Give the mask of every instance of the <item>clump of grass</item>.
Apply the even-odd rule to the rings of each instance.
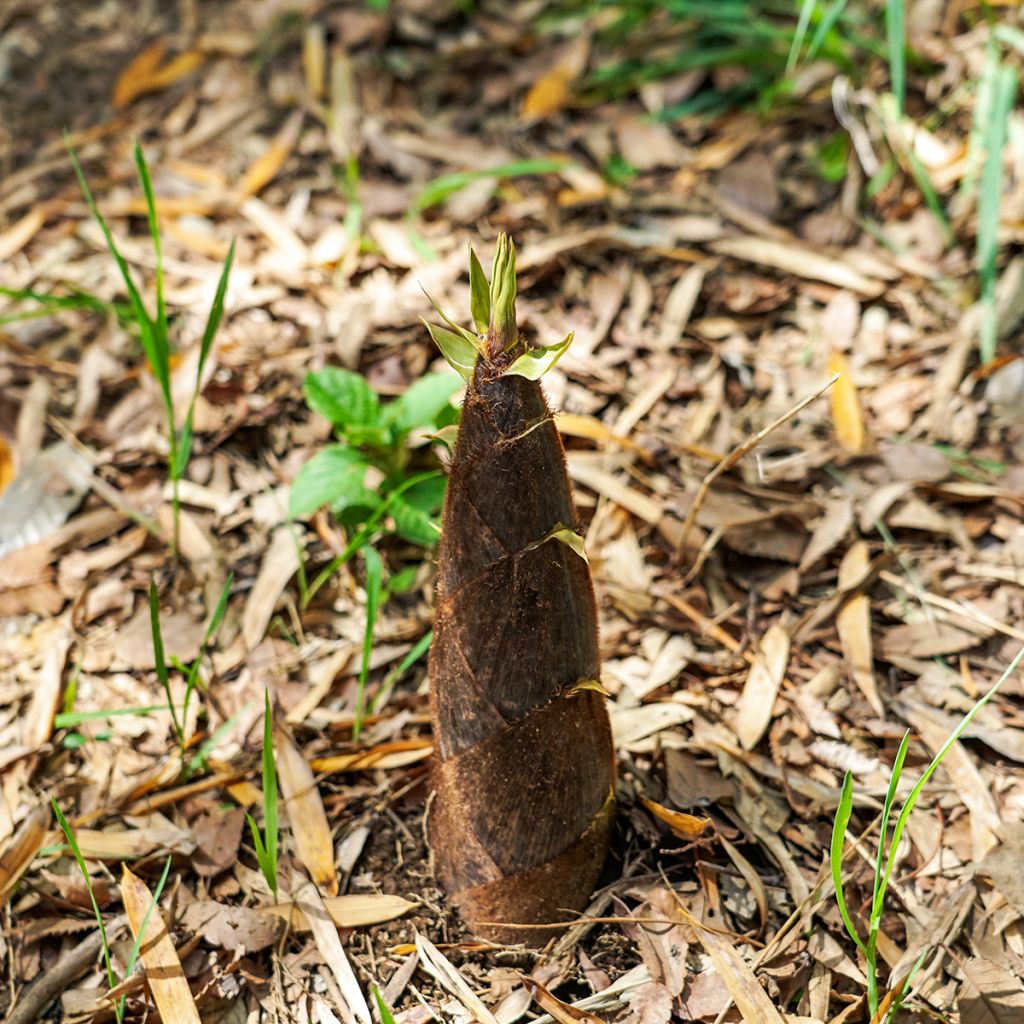
[[[129,296],[129,308],[144,354],[158,384],[166,420],[169,446],[168,471],[172,487],[172,504],[174,524],[174,547],[178,548],[180,512],[179,485],[192,451],[194,410],[205,367],[224,313],[224,301],[235,250],[234,240],[230,245],[200,342],[195,382],[187,411],[179,430],[176,423],[171,386],[171,348],[164,285],[164,270],[157,207],[148,165],[139,142],[134,145],[133,156],[146,204],[148,224],[155,255],[156,313],[151,315],[134,280],[130,267],[120,252],[107,222],[100,212],[74,150],[66,136],[68,152],[84,198],[105,239],[107,247],[117,265]]]
[[[927,782],[981,708],[989,702],[1024,657],[1023,647],[996,682],[966,714],[946,740],[906,798],[890,831],[897,790],[902,774],[909,741],[909,730],[903,737],[897,752],[881,815],[878,847],[875,861],[871,902],[869,907],[867,936],[862,936],[853,921],[846,902],[842,874],[843,851],[852,810],[853,786],[851,771],[846,772],[834,822],[830,850],[830,863],[838,908],[846,930],[864,957],[866,966],[868,1014],[875,1021],[881,1011],[887,1024],[892,1024],[904,1004],[914,977],[932,950],[926,947],[904,978],[890,980],[890,992],[880,1000],[877,945],[887,893],[898,849],[908,820]]]
[[[51,797],[51,804],[56,818],[85,882],[99,930],[108,986],[112,990],[118,986],[118,980],[113,965],[112,953],[104,918],[99,906],[85,861],[73,830],[54,798]],[[168,856],[151,902],[129,955],[124,974],[124,979],[131,976],[140,952],[142,938],[146,931],[151,914],[156,906],[167,880],[172,858]],[[118,1022],[123,1021],[127,996],[123,995],[114,1008],[115,1017]]]
[[[265,692],[265,705],[262,762],[262,775],[264,827],[262,834],[251,814],[247,814],[257,860],[262,873],[276,901],[278,892],[278,861],[279,839],[278,790],[274,756],[272,715],[268,690]]]
[[[722,86],[711,83],[682,102],[663,110],[658,117],[667,120],[696,115],[713,116],[747,106],[767,111],[792,91],[792,74],[800,65],[823,57],[845,73],[855,73],[866,55],[882,55],[884,48],[874,29],[872,12],[842,0],[780,0],[768,4],[755,0],[639,0],[612,3],[602,0],[563,3],[544,15],[538,27],[564,31],[586,20],[598,26],[595,36],[596,67],[580,85],[583,102],[603,101],[630,93],[646,83],[690,71],[741,67],[746,74]]]

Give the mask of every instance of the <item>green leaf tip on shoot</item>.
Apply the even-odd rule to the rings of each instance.
[[[498,235],[489,283],[474,249],[469,247],[470,304],[475,333],[453,321],[428,294],[431,305],[447,326],[432,324],[421,318],[431,337],[450,366],[468,383],[473,376],[480,357],[494,369],[497,375],[512,375],[535,381],[555,365],[568,349],[573,339],[572,331],[561,342],[548,346],[529,347],[523,344],[517,325],[516,308],[516,257],[514,243],[506,233]]]
[[[478,257],[470,244],[469,249],[471,304],[471,310],[474,323],[479,333],[483,334],[489,329],[491,312],[491,300],[488,282]]]
[[[492,359],[514,347],[519,339],[516,315],[516,265],[514,244],[507,234],[501,233],[498,237],[492,268],[490,287],[490,318],[488,330],[487,348],[488,354]]]

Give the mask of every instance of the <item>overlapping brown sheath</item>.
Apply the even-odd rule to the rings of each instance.
[[[578,684],[600,678],[595,598],[586,560],[553,533],[576,522],[562,445],[538,382],[502,373],[516,352],[480,357],[468,385],[443,512],[435,631],[430,655],[431,701],[436,757],[433,777],[436,799],[431,810],[431,841],[440,877],[473,932],[494,941],[542,944],[558,932],[504,928],[483,922],[533,924],[565,920],[587,903],[602,868],[613,810],[614,750],[603,695]]]

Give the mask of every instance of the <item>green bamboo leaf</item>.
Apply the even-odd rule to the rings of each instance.
[[[562,341],[554,345],[531,349],[527,351],[517,358],[504,373],[511,375],[518,375],[529,380],[537,380],[555,365],[568,349],[572,342],[575,332],[571,332]]]
[[[310,408],[322,415],[338,428],[374,426],[378,421],[380,410],[379,399],[362,375],[341,367],[330,366],[307,375],[304,382],[306,401]]]
[[[575,531],[567,527],[558,527],[544,540],[553,540],[563,544],[569,548],[579,557],[589,564],[589,560],[585,551],[583,538]]]
[[[457,323],[447,316],[430,294],[421,289],[435,311],[448,326],[448,328],[463,338],[479,351],[483,351],[480,337]]]
[[[492,267],[492,272],[490,284],[490,305],[489,336],[499,340],[501,351],[508,351],[519,339],[516,314],[516,265],[514,244],[506,233],[499,234]]]
[[[491,308],[489,286],[481,264],[471,245],[469,249],[471,306],[472,317],[479,333],[484,334],[489,329]]]
[[[353,739],[357,740],[361,731],[366,711],[366,691],[369,675],[375,625],[383,588],[383,563],[380,555],[374,547],[366,545],[363,550],[366,579],[366,624],[364,635],[353,728]]]
[[[420,318],[447,362],[456,370],[465,381],[470,381],[479,354],[475,345],[461,335]]]

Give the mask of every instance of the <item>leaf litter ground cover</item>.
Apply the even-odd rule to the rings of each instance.
[[[3,18],[3,175],[0,190],[0,897],[3,1012],[32,1021],[56,1001],[55,1019],[168,1019],[519,1020],[868,1021],[866,959],[843,926],[828,855],[835,819],[850,814],[838,867],[854,932],[875,935],[879,1002],[919,963],[901,1019],[1016,1020],[1024,1007],[1020,678],[1013,673],[947,752],[906,821],[880,914],[872,906],[883,811],[903,735],[910,729],[893,815],[957,725],[1012,661],[1024,639],[1020,578],[1022,365],[1015,349],[1022,304],[1018,14],[923,5],[804,4],[713,13],[698,5],[526,8],[473,14],[398,1],[389,6],[326,3],[300,17],[285,5],[180,5],[150,22],[128,5],[88,4],[73,24],[25,7]],[[430,746],[424,657],[433,620],[434,568],[427,540],[436,494],[406,520],[379,501],[445,461],[446,396],[407,423],[389,409],[429,374],[451,374],[417,318],[471,307],[466,241],[487,261],[502,229],[519,244],[520,328],[541,345],[576,336],[543,383],[563,436],[600,608],[602,671],[620,768],[612,853],[590,908],[544,955],[474,944],[439,892],[425,835]],[[132,140],[149,164],[162,246],[169,389],[180,431],[193,399],[191,455],[174,487],[161,379],[150,371],[123,279],[83,199],[61,135],[64,128],[151,317],[158,309],[154,248]],[[334,418],[306,381],[357,374],[372,408],[393,420]],[[324,497],[295,490],[339,450],[359,487]],[[222,321],[204,356],[204,331],[234,239]],[[279,826],[270,811],[265,726],[273,736]],[[69,823],[89,884],[50,806],[53,798]],[[258,855],[248,813],[265,848],[277,831],[277,865]],[[695,59],[697,39],[738,42]],[[754,68],[742,53],[753,38],[767,58]],[[152,584],[164,658],[153,651]],[[637,50],[658,73],[635,77]],[[787,414],[839,374],[823,397]],[[109,976],[94,901],[109,942]]]

